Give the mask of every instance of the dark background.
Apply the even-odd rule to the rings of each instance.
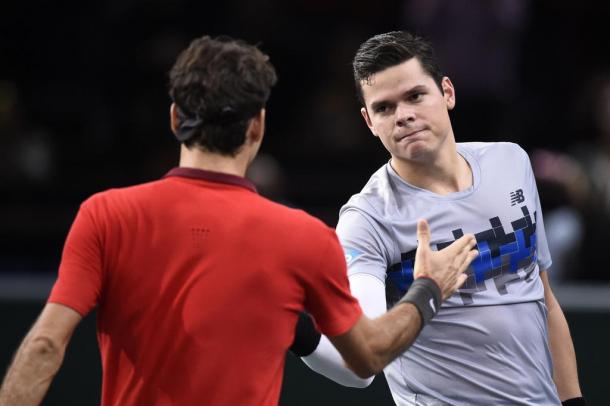
[[[556,266],[554,282],[606,284],[609,280],[606,230],[610,229],[610,193],[605,198],[573,187],[610,179],[610,170],[588,171],[586,162],[610,162],[610,137],[602,122],[610,117],[610,96],[601,91],[610,71],[609,33],[610,6],[602,2],[581,2],[510,0],[425,0],[339,1],[335,0],[167,1],[115,0],[92,2],[38,0],[3,4],[0,19],[0,275],[14,278],[54,275],[58,265],[64,239],[80,203],[96,191],[157,179],[177,163],[179,148],[168,127],[167,73],[179,52],[196,36],[227,34],[260,44],[278,70],[279,79],[267,108],[267,136],[251,176],[262,194],[304,209],[334,226],[340,206],[363,186],[373,171],[385,163],[389,156],[361,120],[349,64],[359,44],[376,33],[407,28],[433,41],[444,71],[452,80],[457,90],[457,107],[451,114],[457,141],[515,141],[530,153],[539,185],[547,229],[563,231],[569,237],[551,246]],[[94,321],[90,315],[76,334],[65,365],[45,404],[93,404],[99,395],[99,358],[93,337]],[[601,377],[606,376],[609,300],[605,312],[567,311],[574,337],[585,391],[603,405]],[[282,404],[360,404],[390,401],[381,378],[364,392],[346,390],[322,379],[289,357]],[[13,300],[0,301],[0,315],[3,325],[0,365],[4,365],[40,309],[43,301]],[[552,213],[566,214],[570,215],[551,222]]]
[[[262,193],[303,208],[334,226],[340,206],[364,185],[371,173],[388,159],[387,153],[367,129],[360,116],[349,64],[359,44],[375,33],[407,28],[434,41],[444,71],[451,77],[457,90],[457,106],[452,115],[457,141],[516,141],[530,152],[542,147],[563,152],[577,142],[594,143],[598,140],[586,113],[592,104],[586,97],[591,79],[610,66],[610,54],[606,48],[609,30],[610,6],[600,3],[511,0],[468,0],[451,2],[439,0],[368,1],[306,0],[283,2],[278,0],[228,1],[223,2],[110,0],[105,2],[47,1],[9,2],[3,6],[0,22],[0,272],[55,272],[63,241],[80,202],[97,191],[156,179],[177,163],[178,147],[168,128],[167,73],[179,51],[195,36],[229,34],[261,45],[276,67],[280,78],[268,104],[268,129],[256,180]],[[584,269],[569,270],[568,277],[606,279],[605,273],[589,274]],[[543,208],[554,208],[558,194],[543,195]]]

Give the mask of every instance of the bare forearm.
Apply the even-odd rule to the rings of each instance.
[[[340,352],[348,367],[361,378],[367,378],[382,371],[385,366],[408,348],[418,335],[421,323],[421,319],[418,311],[414,305],[407,303],[400,303],[387,313],[375,319],[370,319],[364,316],[358,321],[348,337],[344,336],[331,337],[331,341]]]
[[[417,337],[421,329],[421,319],[420,314],[415,306],[409,303],[402,303],[397,305],[389,312],[376,319],[372,320],[372,329],[370,338],[371,348],[375,362],[382,366],[376,371],[380,373],[384,366],[390,362],[395,358],[407,350]]]
[[[43,337],[26,337],[17,352],[14,360],[6,375],[0,391],[0,406],[18,405],[23,406],[36,405],[40,404],[61,364],[63,357],[63,350],[50,340]]]
[[[438,285],[430,278],[422,277],[415,280],[405,295],[392,310],[373,322],[372,334],[369,334],[369,342],[373,351],[374,360],[385,365],[406,350],[415,339],[424,325],[432,319],[440,307],[442,299],[442,292]]]
[[[568,399],[581,396],[578,378],[575,353],[567,322],[561,309],[557,303],[549,309],[548,327],[549,325],[549,341],[553,362],[553,376],[558,392],[559,396],[562,401]]]

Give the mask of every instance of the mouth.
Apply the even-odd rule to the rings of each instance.
[[[426,129],[421,129],[415,130],[409,133],[396,137],[396,140],[399,142],[408,138],[410,138],[420,133]]]

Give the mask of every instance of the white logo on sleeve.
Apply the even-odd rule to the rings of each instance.
[[[348,265],[359,256],[363,253],[362,252],[356,249],[344,247],[343,246],[344,250],[345,258],[346,262]]]
[[[436,307],[435,307],[433,298],[432,297],[429,301],[430,306],[432,309],[435,314],[436,312]]]

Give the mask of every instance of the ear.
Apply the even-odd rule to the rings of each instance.
[[[362,107],[360,111],[363,118],[368,127],[375,137],[376,136],[377,136],[373,130],[373,127],[372,122],[369,116],[368,111],[366,108],[367,107]]]
[[[265,122],[266,112],[265,108],[262,108],[257,115],[250,120],[246,133],[247,139],[253,142],[261,142],[264,134],[265,128]]]
[[[443,94],[448,110],[452,110],[455,106],[456,100],[456,96],[454,87],[451,81],[448,77],[443,77],[441,84],[443,90]]]
[[[177,134],[179,128],[180,122],[178,115],[178,108],[175,103],[172,103],[170,107],[170,127],[175,136],[175,134]]]

